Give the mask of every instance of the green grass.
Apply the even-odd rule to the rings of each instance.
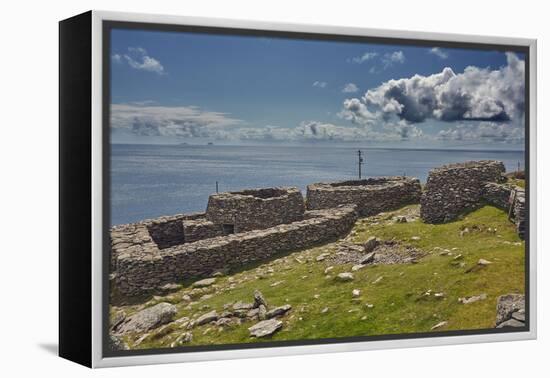
[[[178,306],[178,317],[200,315],[213,309],[222,312],[224,304],[240,300],[251,303],[254,290],[258,288],[263,293],[270,306],[292,304],[292,310],[283,317],[283,328],[269,339],[251,339],[247,329],[255,322],[247,322],[230,329],[219,330],[216,326],[208,325],[192,328],[193,341],[187,345],[206,345],[281,340],[311,339],[427,332],[438,322],[447,321],[447,325],[437,330],[465,330],[490,328],[494,326],[497,296],[509,293],[524,293],[524,243],[517,237],[514,226],[507,219],[506,213],[488,205],[465,216],[460,220],[446,224],[430,225],[417,220],[409,223],[395,223],[391,221],[392,216],[419,210],[416,205],[368,219],[359,220],[351,234],[353,241],[359,243],[372,236],[387,240],[395,239],[426,251],[427,255],[416,264],[381,265],[366,267],[354,273],[355,279],[351,282],[341,283],[334,280],[335,274],[352,269],[350,265],[335,265],[328,277],[324,272],[330,262],[316,262],[315,257],[327,251],[334,251],[335,243],[290,254],[229,276],[219,278],[215,288],[211,288],[213,297],[190,305],[180,297],[191,292],[190,286],[166,297],[158,297],[146,303],[146,307],[166,300]],[[174,331],[160,337],[149,336],[137,348],[166,348],[182,331],[173,326]],[[457,298],[487,293],[487,300],[466,305],[460,304]],[[481,258],[491,261],[491,265],[470,273],[465,272]],[[134,306],[112,308],[112,313],[123,308],[129,315],[140,307]],[[360,301],[352,301],[352,289],[361,289]],[[131,347],[139,335],[125,337]],[[446,296],[440,300],[432,295],[438,291]],[[441,255],[442,250],[449,250],[454,256]],[[379,276],[384,276],[380,283],[373,283]],[[453,260],[457,254],[463,255],[461,259]],[[321,309],[329,307],[328,312],[322,314]],[[431,296],[422,295],[431,289]],[[466,227],[470,232],[460,235]],[[419,236],[420,240],[412,240],[412,236]],[[373,304],[373,308],[367,308],[366,303]],[[230,290],[231,281],[236,285]],[[278,286],[270,286],[281,281]]]

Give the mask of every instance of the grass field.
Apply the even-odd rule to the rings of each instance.
[[[247,321],[230,328],[222,328],[209,324],[192,328],[193,339],[188,345],[202,345],[344,337],[366,335],[379,335],[426,332],[439,322],[448,322],[436,331],[481,329],[494,327],[496,302],[499,295],[524,292],[524,242],[519,239],[505,212],[488,205],[451,223],[436,225],[425,224],[416,217],[419,205],[412,205],[393,212],[359,220],[347,239],[357,243],[363,242],[373,235],[383,240],[395,239],[404,245],[411,245],[427,253],[416,264],[401,264],[368,266],[353,273],[354,279],[349,282],[339,282],[334,278],[339,272],[351,272],[351,264],[337,265],[326,260],[316,262],[316,257],[323,253],[335,254],[339,241],[316,248],[295,252],[217,279],[216,283],[210,287],[198,290],[188,285],[179,291],[162,297],[156,297],[141,305],[111,307],[112,315],[123,309],[127,315],[160,302],[170,302],[178,307],[177,319],[183,317],[194,319],[212,309],[222,313],[224,304],[237,301],[252,302],[254,290],[260,290],[271,307],[290,303],[292,309],[282,318],[283,328],[271,337],[256,339],[249,336],[248,328],[257,322]],[[132,348],[167,348],[184,330],[175,322],[148,335],[126,335],[123,340]],[[485,294],[488,298],[469,304],[460,304],[457,298]],[[404,223],[395,222],[395,215],[406,215],[414,220]],[[492,263],[485,266],[476,265],[480,258]],[[354,289],[361,290],[358,298],[351,297]],[[324,273],[328,266],[333,266],[331,271]]]

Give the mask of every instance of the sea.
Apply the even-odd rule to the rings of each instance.
[[[209,194],[216,193],[216,183],[219,192],[263,187],[284,186],[298,186],[304,194],[308,183],[354,179],[358,178],[358,146],[301,145],[297,146],[267,145],[257,146],[197,145],[171,145],[111,144],[111,225],[130,223],[165,215],[205,211]],[[445,164],[475,160],[493,159],[503,161],[508,172],[524,168],[524,151],[511,150],[422,149],[377,148],[361,148],[363,160],[362,177],[394,175],[414,176],[425,182],[430,169]]]

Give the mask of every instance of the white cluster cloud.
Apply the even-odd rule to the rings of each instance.
[[[141,70],[146,71],[153,72],[161,75],[165,73],[163,65],[156,59],[148,55],[147,51],[141,47],[128,47],[126,54],[113,54],[112,57],[113,61],[120,63],[126,62],[129,66],[137,70]]]
[[[412,123],[418,123],[430,119],[445,121],[507,121],[522,118],[524,110],[524,62],[512,53],[507,53],[507,65],[496,70],[468,66],[463,73],[455,74],[451,68],[444,68],[442,72],[428,76],[414,75],[413,77],[387,81],[378,87],[367,91],[362,98],[346,100],[343,112],[344,118],[353,120],[357,123],[368,122],[372,119],[373,112],[385,119],[395,116],[399,119]]]
[[[359,91],[359,89],[356,84],[352,83],[346,83],[342,90],[343,93],[354,93],[358,91]]]
[[[440,58],[441,59],[447,59],[449,56],[449,54],[438,47],[434,47],[429,50],[429,53],[434,55]]]
[[[314,87],[325,88],[327,86],[327,82],[321,81],[316,81],[311,85]]]

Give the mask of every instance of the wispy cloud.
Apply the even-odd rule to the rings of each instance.
[[[377,57],[379,54],[375,52],[365,52],[363,55],[351,58],[352,59],[348,59],[348,61],[353,63],[360,64],[364,63],[373,59]]]
[[[397,63],[402,64],[405,62],[405,56],[403,52],[401,51],[395,51],[391,53],[385,53],[382,58],[381,61],[383,65],[384,69],[390,68],[393,64]]]
[[[441,59],[447,59],[449,56],[449,54],[438,47],[434,47],[429,50],[428,53],[436,56],[440,58]]]
[[[376,52],[367,52],[360,56],[353,57],[347,60],[348,62],[358,64],[362,64],[367,62],[371,62],[371,66],[369,70],[370,73],[376,73],[386,69],[397,63],[401,64],[405,62],[405,54],[400,50],[398,51],[389,52],[381,55]]]
[[[358,91],[359,91],[359,89],[356,84],[352,83],[348,83],[343,87],[342,92],[345,93],[354,93]]]
[[[139,70],[151,72],[161,75],[165,74],[164,68],[160,61],[150,56],[144,48],[140,47],[129,47],[126,53],[122,54],[118,53],[113,54],[112,58],[114,62],[121,64],[125,62],[134,69]]]
[[[226,132],[225,129],[243,124],[244,122],[225,113],[218,112],[206,111],[194,106],[162,106],[140,105],[134,103],[130,104],[111,104],[111,128],[123,130],[139,136],[197,137],[209,137]]]
[[[315,81],[312,85],[313,87],[324,88],[328,85],[328,83],[323,81]]]

